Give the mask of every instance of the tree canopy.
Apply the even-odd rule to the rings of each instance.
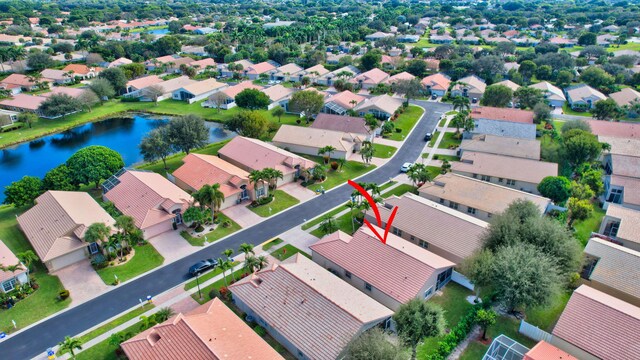
[[[42,182],[40,178],[31,176],[25,176],[17,181],[13,182],[9,185],[5,187],[4,192],[5,197],[4,202],[6,204],[14,204],[16,207],[29,206],[34,204],[34,200],[43,193],[42,186]]]
[[[210,136],[209,130],[205,124],[204,120],[197,115],[189,114],[172,119],[167,126],[167,135],[169,142],[176,150],[185,152],[188,155],[192,149],[203,147],[208,143]]]
[[[237,106],[242,108],[254,110],[261,109],[266,109],[270,102],[270,100],[268,96],[260,90],[247,88],[243,90],[235,96],[235,102]]]
[[[66,165],[69,170],[71,178],[75,185],[84,184],[89,184],[94,183],[97,189],[100,181],[108,178],[124,166],[123,159],[119,153],[109,148],[103,146],[93,145],[81,149],[77,151],[67,160]]]
[[[224,125],[225,129],[238,133],[239,135],[254,138],[259,138],[265,135],[269,128],[269,121],[265,118],[263,114],[258,111],[243,111],[232,116]]]

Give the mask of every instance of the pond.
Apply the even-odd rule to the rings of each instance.
[[[170,33],[168,32],[170,32],[168,28],[164,28],[160,29],[156,29],[147,31],[148,34],[157,35],[165,35]]]
[[[26,175],[41,177],[49,170],[63,163],[74,153],[79,149],[91,145],[103,145],[119,152],[122,156],[126,166],[141,162],[142,158],[138,146],[142,138],[151,130],[166,125],[170,118],[138,114],[129,118],[114,118],[88,124],[82,125],[62,133],[50,135],[36,140],[0,150],[0,204],[4,199],[4,187]],[[210,142],[217,142],[233,137],[235,133],[224,131],[220,123],[205,122],[210,129]]]

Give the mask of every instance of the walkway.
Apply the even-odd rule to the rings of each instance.
[[[429,165],[437,151],[438,151],[438,147],[441,142],[443,139],[446,132],[442,131],[438,132],[438,137],[436,141],[432,147],[425,146],[424,151],[429,153],[428,157],[424,160],[423,164]],[[448,128],[448,126],[451,121],[451,116],[448,116],[444,126],[443,128]]]

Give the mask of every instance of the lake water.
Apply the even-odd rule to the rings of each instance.
[[[165,28],[161,29],[156,29],[147,31],[148,34],[157,35],[165,35],[170,33],[168,32],[170,32],[168,28]]]
[[[170,120],[164,117],[141,115],[136,115],[131,118],[115,118],[83,125],[61,133],[47,136],[36,140],[0,150],[0,204],[4,199],[4,187],[26,175],[43,177],[47,171],[65,162],[74,153],[79,149],[91,145],[102,145],[119,152],[122,156],[126,166],[141,162],[142,158],[138,146],[141,140],[150,130],[166,125]],[[224,131],[220,124],[209,122],[204,123],[210,128],[210,142],[216,142],[230,138],[236,133]],[[39,121],[56,121],[42,119]]]

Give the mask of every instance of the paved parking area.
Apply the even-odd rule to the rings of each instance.
[[[278,189],[281,190],[303,202],[309,200],[315,196],[314,192],[302,186],[296,182],[292,182],[279,186]]]
[[[266,219],[259,216],[247,208],[247,203],[243,203],[241,204],[235,205],[221,211],[226,215],[231,218],[243,228],[249,227],[258,223]]]
[[[91,266],[89,258],[82,261],[59,270],[52,274],[59,277],[65,289],[70,290],[71,306],[76,306],[95,297],[96,295],[104,292],[111,287],[106,285]]]
[[[178,230],[166,232],[152,238],[149,241],[154,247],[164,258],[164,265],[182,258],[201,249],[201,247],[196,247],[192,245],[180,235],[180,229]]]

